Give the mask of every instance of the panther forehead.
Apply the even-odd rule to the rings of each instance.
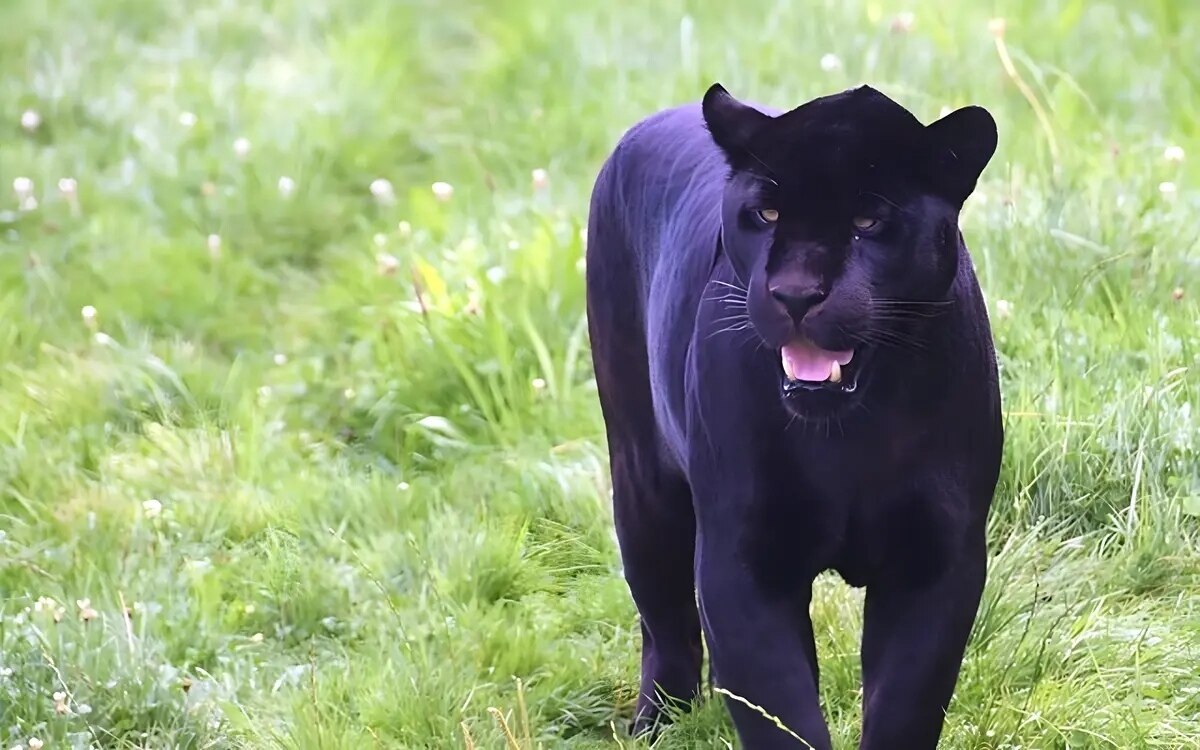
[[[867,86],[857,88],[812,100],[775,118],[756,137],[752,147],[778,180],[790,182],[799,179],[842,183],[860,180],[873,173],[913,174],[926,153],[927,138],[924,125],[910,111],[881,92]]]

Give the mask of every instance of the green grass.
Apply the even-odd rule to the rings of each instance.
[[[657,108],[698,97],[716,79],[738,95],[785,107],[868,80],[930,120],[944,107],[983,103],[999,120],[1002,144],[963,220],[993,317],[1002,366],[1008,445],[993,519],[991,580],[944,736],[947,748],[1200,748],[1200,365],[1199,4],[1183,1],[996,0],[988,3],[738,2],[268,0],[47,0],[0,4],[0,514],[0,745],[43,739],[47,748],[458,748],[505,748],[495,706],[523,748],[640,747],[622,735],[636,692],[638,636],[610,527],[605,449],[583,322],[582,231],[593,174],[624,128]],[[854,747],[859,719],[859,593],[824,577],[815,604],[826,709],[839,746]],[[721,702],[711,699],[665,734],[657,748],[725,747],[734,737]],[[987,22],[1007,18],[1005,46],[1022,86],[1006,71]],[[14,178],[32,179],[38,207],[19,211]],[[369,185],[390,179],[395,201],[376,201]],[[75,202],[55,188],[62,176],[78,180]],[[916,17],[907,34],[890,26],[905,9]],[[449,202],[434,199],[435,180],[455,186]],[[27,108],[42,116],[33,133],[18,123]],[[531,186],[533,168],[549,171],[545,189]]]

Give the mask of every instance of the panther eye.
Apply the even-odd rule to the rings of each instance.
[[[880,221],[876,218],[868,216],[858,216],[853,218],[853,224],[856,230],[861,231],[869,231],[875,229],[880,225]]]
[[[764,223],[773,223],[777,222],[779,218],[779,214],[778,210],[772,209],[762,209],[755,212],[757,217]]]

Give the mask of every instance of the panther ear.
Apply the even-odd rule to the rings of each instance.
[[[720,83],[714,83],[707,91],[702,102],[702,112],[705,123],[715,143],[725,154],[732,167],[739,168],[751,157],[748,149],[750,141],[754,135],[763,124],[771,120],[769,116],[737,100]]]
[[[926,130],[932,150],[932,165],[934,182],[941,188],[947,198],[961,206],[975,189],[978,179],[997,148],[997,126],[991,114],[984,108],[977,106],[969,106],[954,111],[927,126]]]

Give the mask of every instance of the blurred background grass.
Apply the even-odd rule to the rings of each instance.
[[[1183,0],[1124,2],[709,2],[269,0],[47,0],[0,7],[0,451],[0,740],[10,747],[504,747],[503,722],[521,747],[637,747],[622,735],[637,686],[637,628],[611,534],[605,452],[584,328],[581,232],[594,171],[625,128],[656,109],[699,97],[711,82],[780,108],[867,81],[930,121],[944,108],[982,103],[1000,122],[1001,146],[963,220],[990,306],[1002,363],[1008,445],[994,516],[992,578],[943,742],[947,748],[1200,747],[1200,595],[1197,333],[1200,6]],[[816,601],[825,707],[842,747],[857,741],[859,594],[828,577]],[[734,739],[721,705],[711,700],[664,735],[658,748],[724,747]]]

